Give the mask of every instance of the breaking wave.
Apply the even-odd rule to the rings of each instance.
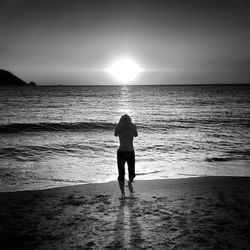
[[[61,132],[68,131],[88,131],[101,129],[104,130],[108,130],[113,129],[115,128],[115,124],[110,123],[98,122],[76,122],[74,123],[15,123],[3,125],[0,125],[0,133],[9,133],[30,132],[40,132],[45,131],[43,132],[54,131],[63,131]]]

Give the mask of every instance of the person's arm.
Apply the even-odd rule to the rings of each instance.
[[[116,136],[120,135],[119,134],[119,123],[116,127],[114,134]]]
[[[120,127],[122,122],[123,116],[122,116],[119,121],[116,127],[114,134],[116,136],[118,136],[120,132]]]
[[[138,135],[137,128],[135,124],[134,123],[132,127],[133,129],[133,133],[134,137],[137,137]]]

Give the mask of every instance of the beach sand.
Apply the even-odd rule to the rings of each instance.
[[[143,181],[136,180],[134,185],[135,193],[130,196],[127,188],[126,191],[127,197],[124,201],[119,199],[120,195],[117,181],[103,184],[91,184],[34,191],[27,191],[0,193],[0,249],[104,249],[249,249],[250,245],[250,177],[200,177],[180,179]]]

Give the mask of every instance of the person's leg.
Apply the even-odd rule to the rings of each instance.
[[[127,159],[128,168],[129,180],[131,182],[132,182],[136,175],[135,174],[135,156],[134,151],[130,152],[129,151],[129,155]]]
[[[129,152],[129,155],[127,159],[128,169],[129,176],[128,187],[131,193],[133,193],[133,188],[132,183],[135,177],[135,156],[134,152]]]
[[[125,178],[125,160],[123,155],[121,151],[118,150],[117,153],[117,162],[119,175],[118,178],[119,185],[122,196],[126,195],[125,194],[124,188],[125,182],[124,184]]]

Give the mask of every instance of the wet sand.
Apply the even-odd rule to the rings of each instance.
[[[92,184],[50,189],[38,191],[28,191],[0,193],[0,249],[127,249],[249,249],[250,243],[250,177],[202,177],[198,178],[192,178],[168,180],[136,181],[134,185],[135,193],[131,196],[126,188],[127,199],[119,200],[120,194],[117,182],[102,184]]]

